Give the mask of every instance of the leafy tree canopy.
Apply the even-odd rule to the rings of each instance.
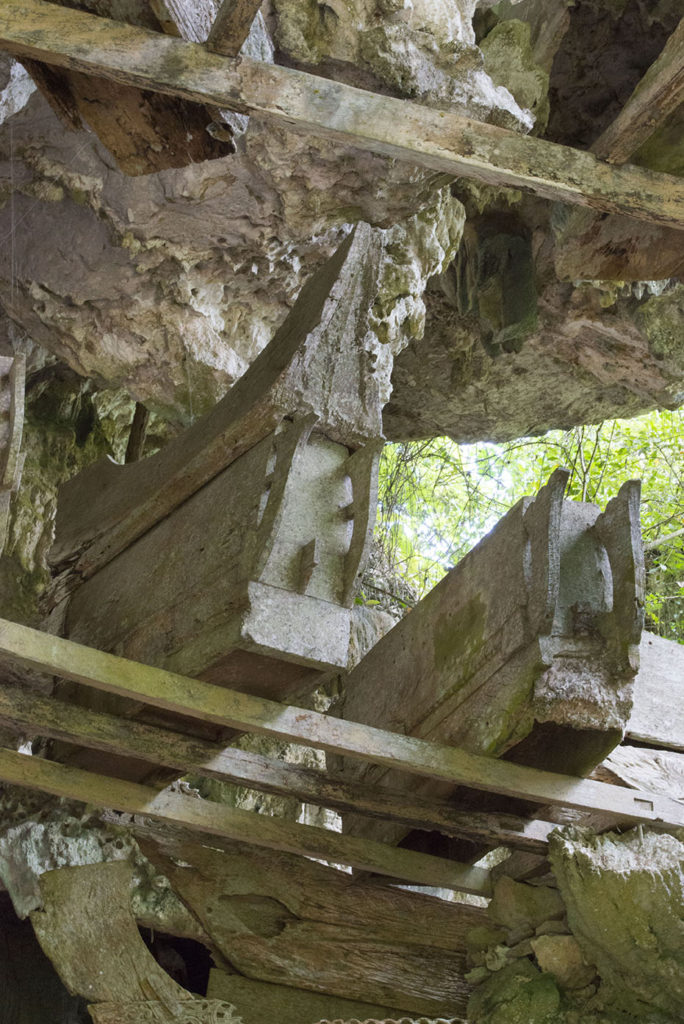
[[[447,438],[385,446],[380,473],[380,500],[377,535],[392,570],[404,578],[421,597],[525,494],[535,494],[559,464],[571,470],[567,494],[570,499],[595,502],[603,508],[627,478],[642,479],[642,523],[647,565],[647,628],[684,643],[684,411],[654,412],[632,420],[619,420],[498,444],[459,445]]]

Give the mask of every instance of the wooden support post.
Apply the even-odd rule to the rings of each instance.
[[[271,117],[288,126],[454,176],[470,177],[491,185],[519,188],[553,200],[589,206],[683,229],[684,225],[684,184],[677,178],[629,166],[614,168],[586,153],[462,117],[453,113],[371,93],[293,69],[241,59],[239,63],[209,52],[198,45],[37,0],[5,0],[0,11],[0,46],[12,53],[129,85],[220,107]]]
[[[237,57],[249,34],[253,22],[259,11],[263,0],[223,0],[207,40],[207,48],[216,53],[233,58]]]
[[[445,782],[522,798],[536,803],[560,805],[584,811],[599,811],[614,815],[615,819],[667,828],[684,828],[684,806],[673,800],[579,778],[565,776],[473,754],[454,748],[254,697],[123,659],[5,620],[0,620],[0,653],[12,663],[23,665],[197,719],[214,722],[224,727],[267,735]]]
[[[175,824],[203,833],[271,849],[337,862],[420,885],[457,890],[483,896],[490,895],[489,876],[486,870],[345,835],[314,826],[299,824],[259,814],[114,779],[0,748],[0,780],[84,803],[146,817],[169,824]]]

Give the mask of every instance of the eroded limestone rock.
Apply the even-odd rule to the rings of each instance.
[[[625,1014],[628,1019],[679,1022],[684,1001],[684,836],[656,833],[639,827],[621,835],[610,833],[598,836],[584,830],[568,829],[552,834],[550,842],[551,863],[567,908],[569,923],[586,959],[596,964],[602,981],[599,1008],[612,1008]]]

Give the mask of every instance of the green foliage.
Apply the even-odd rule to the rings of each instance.
[[[391,568],[403,576],[420,595],[426,593],[523,495],[536,493],[557,466],[565,465],[571,472],[567,496],[575,500],[595,502],[603,508],[627,478],[642,479],[642,526],[646,551],[648,595],[647,600],[648,628],[665,636],[684,641],[684,412],[654,412],[629,421],[616,421],[499,444],[458,445],[446,438],[386,446],[381,464],[379,512],[377,534]]]

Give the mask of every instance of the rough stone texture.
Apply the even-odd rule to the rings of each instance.
[[[492,920],[508,929],[515,929],[523,925],[529,926],[531,931],[547,920],[561,918],[565,912],[563,901],[556,890],[543,886],[537,887],[515,881],[505,876],[497,881],[493,897],[488,909],[488,914]]]
[[[178,900],[166,881],[142,855],[129,832],[113,823],[103,824],[100,816],[79,805],[47,798],[41,795],[4,787],[0,797],[2,828],[0,835],[0,880],[9,893],[18,917],[24,918],[41,905],[40,878],[44,873],[63,867],[129,861],[134,871],[130,906],[140,924],[167,933],[202,939],[203,932]]]
[[[602,980],[596,1009],[613,1008],[637,1020],[679,1022],[684,1001],[684,874],[684,837],[654,833],[640,828],[619,836],[611,833],[599,836],[577,829],[569,829],[552,834],[550,845],[551,863],[567,908],[569,923],[587,961],[595,963]]]
[[[388,436],[405,437],[447,432],[462,440],[510,437],[681,401],[682,349],[675,345],[664,358],[635,318],[640,301],[603,284],[559,285],[553,273],[553,245],[548,206],[501,192],[458,184],[479,235],[478,219],[485,216],[485,233],[423,300],[425,282],[449,263],[457,237],[458,204],[433,201],[439,179],[410,167],[251,119],[233,155],[159,173],[126,179],[90,132],[68,132],[36,95],[1,134],[0,201],[16,190],[0,214],[0,236],[12,240],[0,271],[0,297],[22,328],[78,371],[186,422],[211,405],[239,377],[282,320],[303,282],[359,218],[394,232],[386,241],[388,255],[403,264],[379,297],[380,332],[412,342],[394,372],[395,396],[385,421]],[[570,8],[559,0],[479,5],[481,56],[471,23],[476,4],[360,0],[323,6],[313,0],[278,0],[269,20],[279,48],[277,58],[362,85],[464,110],[471,116],[530,127],[509,93],[534,109],[540,131],[550,102],[550,137],[586,146],[618,108],[677,21],[678,0],[665,0],[648,13],[635,1],[590,0]],[[676,170],[677,131],[670,129],[643,160]],[[652,254],[662,251],[658,233],[648,230],[642,248]],[[20,106],[9,94],[0,96],[0,117]],[[464,263],[471,280],[467,290],[452,281]],[[268,42],[262,31],[256,50],[268,60]],[[119,4],[117,15],[133,19],[131,5]],[[425,342],[420,341],[425,304],[428,310]],[[422,209],[422,228],[407,224]],[[494,270],[479,274],[478,259]]]
[[[557,1024],[561,1001],[559,992],[551,976],[543,974],[527,959],[522,959],[505,967],[475,990],[468,1003],[468,1017],[471,1024]]]
[[[596,978],[596,970],[594,966],[586,963],[577,940],[572,935],[544,935],[532,940],[530,944],[541,970],[552,975],[561,989],[584,989]]]
[[[364,73],[377,83],[399,94],[419,99],[432,105],[447,106],[479,120],[490,120],[508,127],[530,129],[534,120],[528,111],[522,111],[505,87],[494,85],[482,66],[482,55],[475,46],[472,18],[476,4],[473,0],[361,0],[322,6],[315,0],[275,0],[274,5],[278,18],[276,43],[289,58],[303,65],[332,64],[341,76],[352,74],[358,79]]]

